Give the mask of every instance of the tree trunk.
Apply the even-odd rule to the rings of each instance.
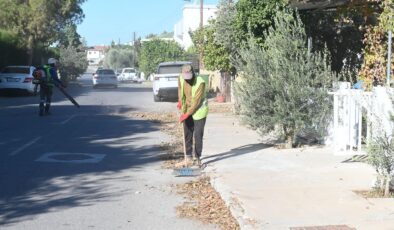
[[[390,193],[390,186],[391,178],[388,174],[386,177],[386,183],[385,187],[384,194],[385,197],[389,197]]]
[[[33,62],[33,55],[34,53],[33,48],[28,48],[27,55],[28,53],[27,64],[27,65],[31,66]]]
[[[28,57],[27,61],[27,65],[29,65],[29,66],[33,64],[34,47],[34,45],[33,39],[31,36],[28,40],[27,51]]]
[[[289,148],[287,149],[293,148],[293,144],[294,136],[293,131],[289,130],[290,129],[286,126],[284,126],[283,129],[286,143],[285,144],[285,148]]]
[[[293,137],[294,136],[290,135],[286,137],[286,141],[285,148],[289,149],[293,148]]]
[[[221,72],[221,81],[220,90],[221,94],[225,97],[225,101],[227,102],[231,102],[231,76],[229,72],[225,71],[223,72]]]
[[[380,191],[383,192],[385,191],[385,176],[381,174],[379,174],[378,179],[379,177],[380,182],[379,180],[380,184]]]

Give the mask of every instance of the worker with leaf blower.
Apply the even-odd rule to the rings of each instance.
[[[65,86],[60,80],[58,76],[57,70],[59,63],[57,59],[53,58],[48,58],[48,64],[40,67],[37,67],[33,74],[34,79],[34,83],[40,85],[40,95],[39,112],[39,116],[49,115],[50,111],[51,101],[53,93],[53,86],[56,85],[57,87],[64,88]]]
[[[178,109],[181,110],[182,114],[178,120],[183,124],[185,160],[184,163],[186,168],[187,166],[194,165],[201,167],[201,156],[203,145],[203,141],[204,129],[208,112],[207,90],[208,86],[208,76],[196,75],[191,64],[182,65],[182,71],[178,81]],[[193,138],[194,140],[194,146],[195,154],[193,154]]]

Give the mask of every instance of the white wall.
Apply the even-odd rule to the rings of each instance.
[[[87,60],[88,60],[90,64],[97,64],[95,65],[99,64],[100,61],[104,59],[105,55],[103,51],[99,50],[88,50],[87,53]]]
[[[188,31],[195,31],[200,25],[200,4],[189,4],[184,6],[183,10],[182,19],[178,23],[174,25],[174,38],[183,48],[187,49],[193,45],[191,38]],[[203,25],[207,25],[209,20],[216,17],[217,6],[213,5],[204,5],[203,12]]]

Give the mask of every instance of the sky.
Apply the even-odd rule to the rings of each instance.
[[[133,34],[135,31],[137,37],[143,38],[149,34],[159,34],[164,31],[172,32],[175,24],[181,20],[183,5],[192,3],[182,0],[87,0],[82,6],[85,16],[83,22],[78,25],[78,32],[87,42],[88,46],[101,45],[109,45],[112,41],[124,43],[133,40]],[[204,4],[217,5],[220,0],[204,0]]]

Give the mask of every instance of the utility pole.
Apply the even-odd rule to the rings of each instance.
[[[392,46],[392,33],[391,29],[388,33],[388,52],[387,69],[387,82],[386,82],[388,87],[390,87],[391,77],[391,62]]]
[[[203,47],[203,45],[204,39],[202,35],[200,43],[201,41],[201,44],[199,62],[199,67],[200,71],[199,69],[200,73],[201,71],[202,70],[204,65],[203,64],[203,55],[204,57],[203,50],[204,52]],[[204,31],[203,30],[203,9],[204,11],[203,2],[205,1],[201,0],[200,1],[200,32]]]
[[[136,61],[136,32],[133,32],[133,66],[135,69]]]

